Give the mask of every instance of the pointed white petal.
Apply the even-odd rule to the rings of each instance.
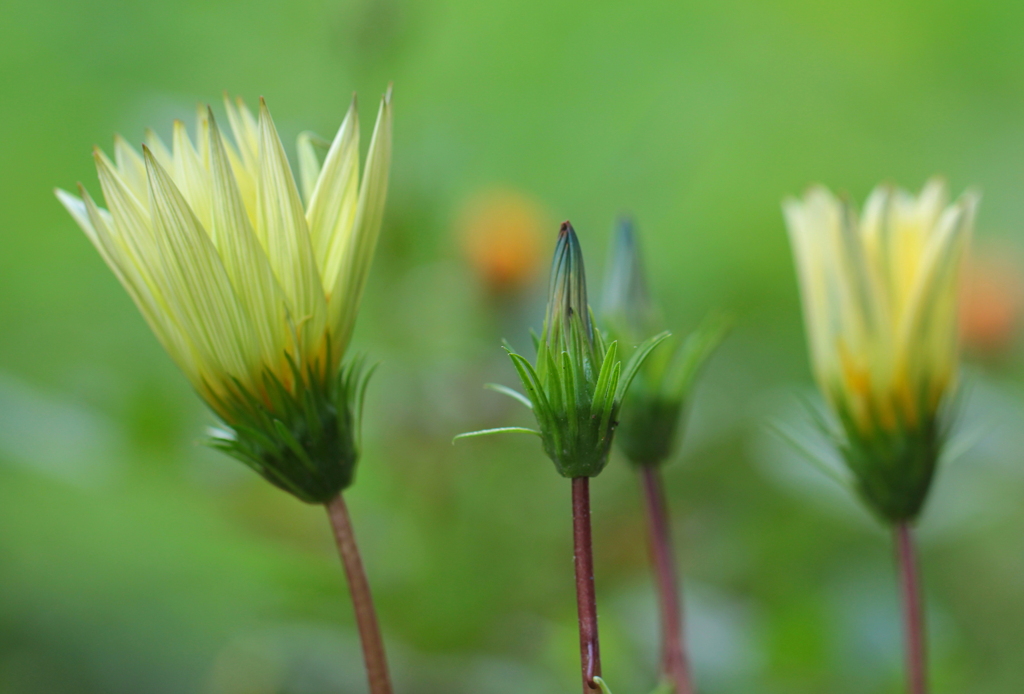
[[[249,379],[256,377],[260,365],[256,338],[250,320],[236,295],[223,265],[209,236],[201,226],[169,175],[146,149],[145,154],[150,187],[150,204],[154,231],[160,249],[166,287],[164,294],[169,308],[197,348],[202,358],[201,369],[205,380],[212,384],[222,383],[229,378]]]
[[[98,176],[111,216],[110,230],[119,247],[123,248],[126,255],[138,269],[147,284],[155,294],[161,294],[159,287],[162,270],[160,259],[160,248],[155,239],[148,210],[117,173],[113,165],[98,148],[93,152]]]
[[[291,334],[287,322],[287,309],[284,295],[277,282],[268,260],[253,231],[233,174],[223,139],[211,111],[208,116],[209,129],[207,146],[210,153],[212,181],[212,223],[210,233],[237,295],[251,318],[253,327],[259,338],[263,363],[272,368],[283,361],[283,355],[290,345]]]
[[[209,172],[200,158],[189,137],[184,123],[176,119],[173,126],[173,142],[174,168],[170,172],[177,187],[204,229],[209,229],[211,221],[210,181]]]
[[[109,214],[97,207],[84,189],[80,186],[81,199],[61,190],[56,191],[57,196],[79,224],[108,266],[125,289],[156,336],[173,360],[192,381],[196,374],[194,350],[180,330],[172,321],[151,289],[123,244],[119,244],[109,228],[112,221]]]
[[[258,169],[258,158],[259,144],[258,130],[255,126],[255,121],[240,97],[233,103],[225,92],[224,97],[224,104],[235,143],[243,164],[255,179]]]
[[[146,199],[146,176],[144,163],[140,155],[120,135],[115,135],[114,156],[118,173],[138,199]]]
[[[170,150],[156,132],[148,128],[145,132],[145,143],[151,153],[164,169],[168,171],[173,171],[174,167],[173,156]],[[148,193],[139,198],[141,201],[147,199]],[[148,176],[147,178],[147,192],[148,190]]]
[[[330,321],[333,342],[339,355],[343,353],[351,336],[359,305],[375,250],[382,221],[387,193],[392,143],[392,120],[391,87],[381,101],[373,136],[370,143],[364,177],[359,192],[358,205],[352,233],[343,252],[342,264],[330,297]]]
[[[196,136],[197,152],[203,167],[208,169],[210,164],[209,137],[209,119],[210,109],[202,103],[197,104],[196,121]]]
[[[296,146],[298,160],[300,184],[303,199],[308,207],[321,170],[321,165],[315,149],[319,146],[328,144],[311,132],[305,131],[298,136]]]
[[[323,335],[326,318],[326,300],[312,248],[304,212],[290,167],[268,109],[261,99],[259,127],[259,172],[257,180],[257,236],[265,249],[275,275],[288,301],[292,321],[302,343],[302,350],[313,350]]]
[[[331,146],[309,199],[307,218],[314,250],[323,279],[326,291],[332,291],[335,287],[345,254],[349,248],[355,220],[359,196],[359,126],[356,102],[354,98],[352,104]]]

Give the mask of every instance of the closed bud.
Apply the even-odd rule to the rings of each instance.
[[[809,190],[802,200],[787,200],[784,208],[799,279],[811,359],[816,380],[842,428],[838,445],[865,502],[882,518],[895,524],[916,518],[925,501],[949,425],[944,416],[944,405],[955,390],[958,367],[957,314],[958,273],[971,234],[978,197],[970,192],[950,204],[944,183],[932,179],[917,196],[882,185],[871,194],[860,216],[850,203],[819,186]]]
[[[552,267],[546,316],[542,334],[535,342],[537,353],[535,365],[509,348],[509,353],[526,392],[525,396],[502,386],[493,388],[519,399],[532,409],[539,429],[505,428],[460,435],[471,436],[508,431],[530,432],[540,437],[545,451],[561,475],[572,478],[597,476],[607,463],[623,398],[641,365],[653,349],[668,333],[654,336],[636,348],[625,365],[620,359],[617,342],[608,343],[595,326],[587,298],[587,289],[582,250],[572,225],[565,221],[560,229]]]
[[[616,444],[629,461],[636,465],[658,465],[669,459],[676,446],[688,397],[700,369],[719,344],[728,329],[729,321],[720,315],[707,318],[692,334],[681,341],[672,336],[648,357],[639,370],[622,406]],[[650,296],[638,239],[632,219],[624,218],[619,221],[612,241],[605,285],[602,316],[611,337],[630,348],[663,327],[660,313]]]

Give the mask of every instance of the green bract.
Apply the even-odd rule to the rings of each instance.
[[[720,343],[728,329],[729,321],[720,315],[707,319],[682,342],[672,337],[642,365],[626,397],[617,438],[617,446],[631,462],[638,465],[658,465],[669,458],[677,440],[683,411],[693,384],[702,366]],[[660,315],[650,297],[632,222],[628,219],[622,219],[613,241],[605,287],[603,315],[611,334],[624,344],[636,344],[659,328]]]
[[[264,371],[262,387],[265,400],[239,382],[235,382],[235,392],[217,404],[229,413],[232,424],[213,430],[207,443],[244,463],[276,486],[309,503],[326,503],[352,483],[358,458],[362,411],[367,384],[376,366],[364,370],[364,359],[359,357],[346,361],[335,374],[329,372],[330,357],[300,366],[289,359],[291,382],[287,387],[271,370]]]
[[[535,433],[541,437],[544,449],[561,475],[571,478],[596,476],[606,465],[623,398],[643,362],[657,344],[669,336],[667,332],[657,335],[639,345],[625,365],[620,361],[617,342],[608,343],[595,326],[588,302],[583,257],[577,235],[568,221],[561,227],[552,267],[547,310],[542,335],[535,339],[536,364],[506,346],[526,392],[525,396],[502,386],[489,386],[514,397],[533,409],[539,429],[502,428],[461,435],[470,436],[508,431]]]
[[[833,441],[853,475],[857,491],[870,508],[884,520],[895,524],[916,518],[922,510],[943,448],[947,440],[951,421],[947,408],[943,407],[922,422],[911,425],[903,423],[893,431],[878,428],[869,434],[862,433],[853,425],[852,416],[840,409],[838,413],[844,431],[832,434]]]

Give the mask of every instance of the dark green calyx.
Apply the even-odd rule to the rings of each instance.
[[[670,338],[644,362],[624,400],[617,439],[617,446],[630,462],[637,465],[658,465],[669,459],[676,448],[683,424],[683,417],[694,385],[701,370],[727,334],[732,321],[720,315],[712,315],[704,320],[681,344],[674,338]]]
[[[494,387],[525,402],[534,412],[539,430],[509,428],[462,435],[468,436],[505,431],[529,432],[540,436],[544,450],[562,476],[571,478],[596,476],[606,466],[618,421],[622,400],[639,368],[651,351],[668,333],[656,336],[637,347],[625,365],[619,360],[617,342],[608,343],[595,326],[587,300],[587,288],[581,247],[573,227],[567,221],[561,227],[552,266],[548,305],[542,335],[535,339],[536,364],[506,347],[526,392],[524,396],[502,387]]]
[[[914,520],[923,509],[943,446],[947,438],[947,427],[941,412],[914,427],[898,427],[892,431],[877,429],[867,436],[859,432],[850,417],[840,414],[845,434],[837,443],[838,449],[853,475],[857,490],[869,507],[884,521],[895,524]]]
[[[702,367],[721,342],[729,328],[730,321],[723,316],[715,315],[708,318],[681,343],[673,337],[651,355],[640,368],[623,404],[616,444],[628,460],[635,465],[659,465],[671,457],[679,438],[683,414],[694,383]],[[603,303],[603,317],[611,336],[628,345],[635,344],[661,326],[660,314],[650,296],[634,226],[630,219],[624,218],[619,222],[611,247]]]
[[[366,388],[374,367],[364,370],[364,360],[358,357],[342,364],[335,374],[327,365],[332,361],[327,355],[322,361],[316,360],[303,367],[288,359],[291,384],[287,387],[280,377],[268,370],[263,375],[262,392],[258,394],[236,382],[232,393],[214,404],[223,415],[225,429],[215,431],[208,444],[243,462],[274,485],[309,503],[322,504],[331,500],[352,483],[359,454],[361,417]]]

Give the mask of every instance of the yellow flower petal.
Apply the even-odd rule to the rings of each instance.
[[[256,234],[265,249],[276,277],[288,301],[292,319],[303,349],[312,349],[323,333],[326,319],[326,299],[314,255],[304,212],[290,167],[268,109],[261,99],[259,126],[259,168],[257,180],[257,221]]]
[[[333,290],[353,231],[359,197],[359,124],[356,102],[355,98],[330,148],[309,199],[307,218],[315,254],[318,260],[325,290]]]
[[[153,230],[159,249],[164,281],[166,285],[165,297],[169,308],[202,356],[203,376],[211,382],[221,381],[225,374],[242,379],[252,378],[260,365],[249,347],[257,341],[250,321],[231,284],[223,264],[211,240],[168,175],[147,149],[144,153],[150,189]]]
[[[258,336],[263,362],[269,366],[283,362],[283,355],[291,346],[291,332],[282,329],[287,320],[286,302],[268,260],[253,231],[234,177],[225,144],[211,112],[208,117],[209,128],[208,139],[212,174],[210,235],[239,298],[246,308]]]
[[[381,100],[374,132],[370,143],[364,176],[359,192],[358,205],[352,233],[344,253],[342,264],[330,296],[329,310],[333,344],[343,351],[349,341],[375,249],[382,221],[388,186],[392,143],[392,120],[391,87]]]
[[[209,173],[189,137],[184,123],[176,119],[173,126],[173,169],[167,169],[172,175],[175,184],[204,229],[210,229],[211,217],[210,183]]]
[[[881,186],[870,195],[860,219],[852,207],[820,186],[810,189],[802,200],[786,200],[784,208],[800,282],[804,313],[815,376],[832,403],[848,411],[861,427],[880,426],[887,428],[916,425],[934,413],[943,392],[954,384],[957,359],[957,274],[973,224],[976,196],[968,193],[950,207],[944,182],[933,178],[918,196]]]

